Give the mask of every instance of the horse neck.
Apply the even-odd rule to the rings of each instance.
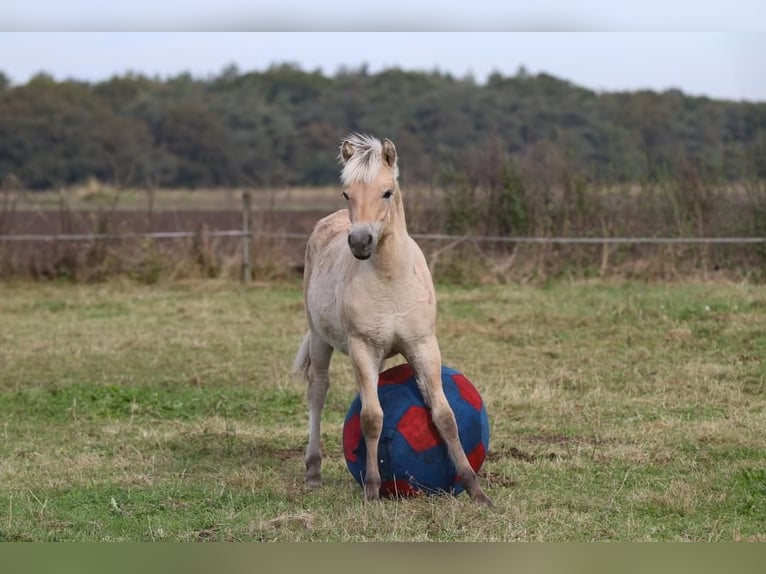
[[[412,268],[412,257],[413,257],[410,238],[407,229],[402,195],[399,193],[395,204],[389,229],[378,246],[376,256],[372,261],[377,270],[385,276],[393,277]]]

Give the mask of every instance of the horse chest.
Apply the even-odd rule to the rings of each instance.
[[[406,259],[396,265],[395,273],[353,259],[345,242],[336,238],[314,261],[306,294],[306,301],[312,327],[332,347],[347,353],[349,338],[358,338],[390,355],[407,348],[411,342],[433,334],[435,321],[435,298],[424,258]]]
[[[434,318],[434,311],[428,299],[417,297],[409,287],[393,289],[385,285],[384,287],[367,291],[362,296],[351,289],[345,292],[340,304],[340,318],[344,329],[348,334],[366,339],[372,344],[388,351],[397,350],[403,342],[423,337],[433,332]]]

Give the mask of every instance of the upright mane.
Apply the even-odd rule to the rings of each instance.
[[[342,185],[347,186],[359,182],[366,184],[370,184],[378,174],[383,165],[383,144],[376,138],[365,134],[354,133],[346,137],[344,141],[353,147],[353,154],[346,162],[343,156],[343,144],[338,157],[341,163],[345,162],[340,178]],[[393,171],[394,179],[398,181],[398,165],[394,164]]]

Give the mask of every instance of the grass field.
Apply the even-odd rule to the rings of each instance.
[[[65,207],[73,211],[108,210],[147,210],[150,206],[157,211],[193,210],[198,211],[241,210],[243,188],[199,189],[162,189],[151,195],[149,190],[137,188],[119,189],[93,182],[91,184],[66,188],[59,191],[31,191],[15,192],[12,199],[7,199],[6,203],[13,203],[15,209],[21,211],[59,211]],[[331,209],[341,205],[339,186],[320,187],[260,188],[250,190],[252,195],[252,207],[254,211]]]
[[[364,504],[361,490],[346,470],[341,449],[341,424],[355,392],[348,358],[335,356],[323,430],[325,485],[310,492],[303,487],[303,456],[307,420],[303,385],[286,374],[305,327],[299,284],[243,286],[233,283],[209,281],[148,286],[116,282],[92,285],[23,282],[0,285],[0,540],[157,541],[292,541],[705,540],[766,540],[766,289],[738,284],[555,283],[544,287],[511,285],[470,288],[439,286],[439,333],[445,363],[466,373],[483,395],[491,418],[491,448],[480,476],[495,508],[474,506],[466,495]]]

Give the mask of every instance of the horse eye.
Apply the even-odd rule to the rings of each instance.
[[[344,199],[347,200],[349,199],[349,197],[347,193],[346,192],[342,192],[341,194]]]
[[[385,199],[389,199],[393,194],[393,192],[392,190],[389,190],[385,191],[382,197]]]

